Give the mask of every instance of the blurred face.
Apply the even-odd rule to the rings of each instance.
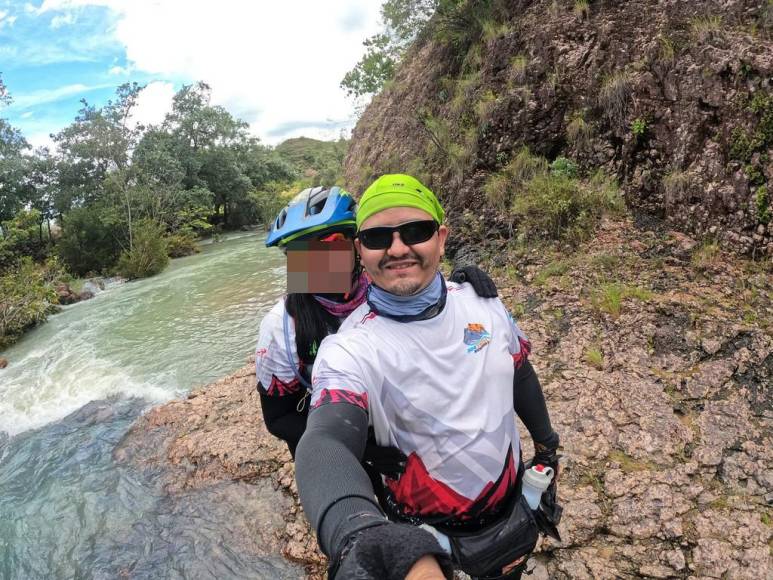
[[[393,294],[405,296],[411,295],[428,286],[437,272],[440,260],[444,254],[447,228],[442,225],[426,241],[410,245],[405,242],[397,231],[391,233],[391,245],[385,249],[370,249],[358,238],[354,242],[362,264],[376,285]],[[411,222],[431,220],[431,216],[422,210],[410,207],[396,207],[384,210],[369,217],[361,226],[360,233],[372,228],[397,226]]]
[[[287,246],[287,293],[346,294],[351,290],[352,280],[352,272],[354,268],[354,249],[352,240],[338,233],[316,239],[290,242]]]

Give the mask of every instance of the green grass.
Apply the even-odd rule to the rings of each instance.
[[[632,286],[616,282],[602,284],[592,291],[591,298],[591,303],[596,312],[608,314],[614,318],[618,318],[622,312],[623,301],[630,300],[649,301],[652,297],[652,293],[646,289],[636,286]]]
[[[718,243],[714,241],[709,241],[704,243],[695,250],[691,257],[691,264],[694,269],[701,271],[710,270],[720,262],[720,248]]]
[[[566,131],[568,141],[578,149],[581,150],[587,146],[592,136],[592,126],[586,122],[582,111],[578,111],[573,114],[567,126]]]
[[[666,196],[666,204],[673,204],[683,199],[689,191],[692,184],[692,177],[687,173],[679,170],[675,170],[665,175],[662,181]]]
[[[526,78],[526,72],[528,64],[528,60],[526,56],[522,55],[515,55],[510,62],[510,73],[512,81],[519,84],[524,82]]]
[[[584,361],[591,366],[599,370],[603,370],[604,366],[604,357],[602,351],[596,346],[591,346],[585,350],[584,357]]]
[[[617,450],[612,452],[608,455],[610,460],[620,464],[620,469],[625,473],[633,473],[652,470],[654,466],[648,462],[639,461],[631,457],[622,451]]]
[[[633,86],[632,80],[628,72],[624,70],[618,70],[604,78],[601,85],[599,93],[599,102],[604,112],[604,114],[611,122],[621,124],[625,117]]]
[[[568,272],[571,266],[571,262],[568,260],[557,260],[546,265],[533,279],[533,283],[538,286],[543,286],[549,278],[562,276]]]
[[[574,11],[575,15],[581,19],[585,19],[589,18],[590,8],[588,0],[575,0],[574,7]]]
[[[690,23],[690,29],[692,38],[701,44],[712,40],[718,37],[722,30],[722,16],[716,15],[704,16],[693,18]]]

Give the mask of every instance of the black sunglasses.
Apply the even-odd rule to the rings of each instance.
[[[411,221],[395,226],[374,227],[359,231],[357,236],[364,247],[371,250],[388,249],[392,244],[394,231],[398,232],[403,243],[407,245],[412,245],[425,242],[431,238],[439,228],[439,224],[434,220],[421,220],[417,221]]]

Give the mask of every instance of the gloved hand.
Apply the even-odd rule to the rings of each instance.
[[[525,470],[535,465],[540,464],[553,469],[554,476],[547,490],[543,493],[540,508],[537,514],[537,522],[542,532],[553,537],[561,542],[557,527],[560,521],[563,509],[557,500],[557,483],[560,473],[559,455],[555,447],[549,448],[539,444],[535,444],[535,456],[525,464]]]
[[[473,287],[477,295],[484,298],[493,298],[498,296],[497,288],[490,276],[476,266],[467,266],[453,270],[449,279],[453,282],[460,283],[469,282]]]
[[[354,578],[366,580],[403,580],[411,568],[421,557],[430,555],[436,558],[446,578],[450,580],[453,576],[453,567],[450,556],[440,546],[434,536],[427,531],[412,525],[388,522],[361,530],[350,538],[338,557],[331,559],[329,570],[329,578],[336,580]]]
[[[363,458],[363,462],[376,471],[392,479],[397,479],[405,470],[407,458],[398,448],[391,446],[378,446],[373,439],[369,438],[367,442]]]

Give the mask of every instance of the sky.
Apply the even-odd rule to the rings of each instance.
[[[0,0],[0,74],[14,101],[0,111],[34,146],[51,145],[50,135],[72,123],[84,98],[92,105],[101,106],[114,96],[116,87],[125,82],[145,84],[134,119],[139,123],[159,123],[170,109],[172,96],[181,86],[202,80],[212,87],[212,104],[224,106],[231,114],[249,123],[252,133],[271,146],[291,137],[303,136],[334,140],[354,126],[354,103],[339,86],[341,79],[359,60],[364,52],[362,41],[380,31],[380,0],[215,0]]]

